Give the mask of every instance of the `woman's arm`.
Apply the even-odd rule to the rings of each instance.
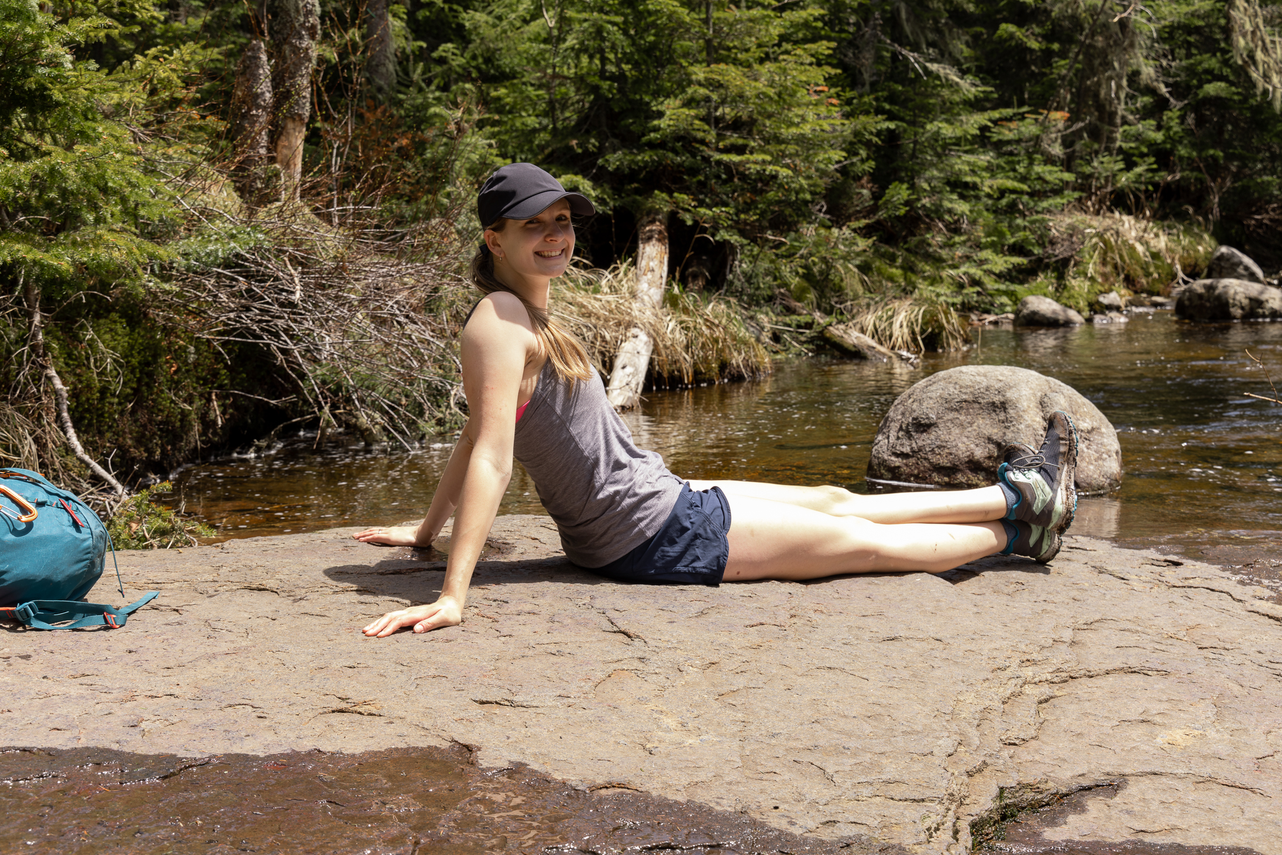
[[[538,352],[538,343],[523,304],[512,294],[496,293],[482,300],[465,330],[462,345],[463,381],[470,409],[469,429],[451,458],[451,467],[464,446],[471,446],[457,468],[462,475],[445,576],[437,602],[388,613],[364,628],[365,635],[383,637],[410,626],[417,633],[460,623],[470,580],[511,475],[517,398],[527,361]],[[433,511],[442,512],[450,497],[444,479],[422,528],[437,519]]]
[[[470,419],[465,425],[443,472],[424,520],[416,526],[395,526],[373,527],[354,534],[353,538],[362,542],[400,546],[412,546],[424,548],[432,544],[457,506],[474,442],[470,433],[471,423]]]

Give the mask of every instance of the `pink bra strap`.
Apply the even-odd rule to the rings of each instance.
[[[527,402],[519,407],[516,413],[516,422],[520,423],[519,422],[524,412],[530,403],[527,399]]]

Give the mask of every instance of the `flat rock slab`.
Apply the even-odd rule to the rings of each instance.
[[[1021,559],[991,558],[952,573],[849,577],[806,584],[768,582],[711,588],[623,586],[573,568],[559,556],[555,531],[546,517],[500,517],[476,575],[464,626],[428,635],[366,640],[359,628],[384,611],[437,596],[442,556],[358,545],[347,530],[227,542],[216,547],[120,554],[128,594],[156,587],[162,595],[117,631],[45,633],[12,629],[0,644],[5,680],[0,725],[9,746],[88,747],[196,756],[312,749],[341,753],[457,742],[476,747],[485,766],[517,761],[586,787],[623,787],[745,812],[781,828],[828,838],[868,837],[920,853],[968,853],[972,834],[1005,807],[1080,792],[1086,807],[1046,833],[1049,840],[1137,841],[1282,852],[1282,607],[1218,569],[1073,536],[1049,569]]]

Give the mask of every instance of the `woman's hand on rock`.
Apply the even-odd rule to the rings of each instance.
[[[373,527],[354,534],[353,538],[361,542],[394,546],[407,546],[424,548],[431,544],[421,544],[417,542],[419,526],[401,526]]]
[[[462,606],[451,597],[442,597],[432,604],[412,607],[388,613],[364,627],[363,632],[368,637],[386,637],[405,628],[412,627],[414,633],[424,633],[432,630],[450,626],[455,626],[461,624]]]

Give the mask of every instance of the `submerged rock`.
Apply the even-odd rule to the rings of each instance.
[[[1237,249],[1222,245],[1217,248],[1210,261],[1204,276],[1205,279],[1234,279],[1263,284],[1267,283],[1263,271],[1255,261]]]
[[[1114,427],[1089,400],[1064,383],[1031,370],[1005,366],[963,366],[934,374],[911,387],[894,402],[874,437],[867,476],[874,480],[946,487],[978,487],[993,484],[1005,447],[1017,442],[1039,447],[1050,413],[1063,409],[1073,418],[1079,437],[1076,483],[1080,492],[1101,493],[1119,488],[1122,478],[1121,450]]]
[[[1264,284],[1238,279],[1202,279],[1192,283],[1180,290],[1175,306],[1177,316],[1192,321],[1207,322],[1282,318],[1282,290]]]
[[[119,630],[93,633],[8,632],[1,648],[6,688],[0,724],[10,745],[50,748],[98,747],[191,757],[312,750],[351,753],[418,746],[467,746],[480,766],[502,768],[517,761],[593,792],[641,791],[733,811],[832,844],[831,851],[969,855],[973,829],[991,828],[1017,793],[1086,794],[1085,808],[1051,831],[1058,840],[1113,844],[1106,851],[1130,852],[1129,842],[1278,852],[1277,805],[1282,803],[1281,607],[1217,569],[1072,535],[1049,567],[1018,558],[990,558],[941,576],[918,573],[852,576],[805,584],[774,582],[704,586],[629,586],[604,580],[565,562],[549,519],[500,517],[475,576],[464,625],[436,633],[367,640],[359,628],[384,611],[437,597],[444,565],[442,553],[368,547],[350,540],[353,529],[229,542],[217,547],[119,554],[126,584],[163,593]],[[439,829],[388,790],[371,767],[368,791],[388,800],[371,808],[409,818],[419,839],[438,840]],[[320,811],[362,821],[364,814],[307,791]],[[430,769],[386,766],[381,775],[419,774],[433,788]],[[135,826],[122,819],[119,835],[136,848]]]
[[[1075,310],[1062,305],[1048,297],[1040,296],[1027,296],[1020,301],[1015,313],[1015,325],[1033,327],[1056,327],[1081,325],[1085,323],[1083,316]]]

